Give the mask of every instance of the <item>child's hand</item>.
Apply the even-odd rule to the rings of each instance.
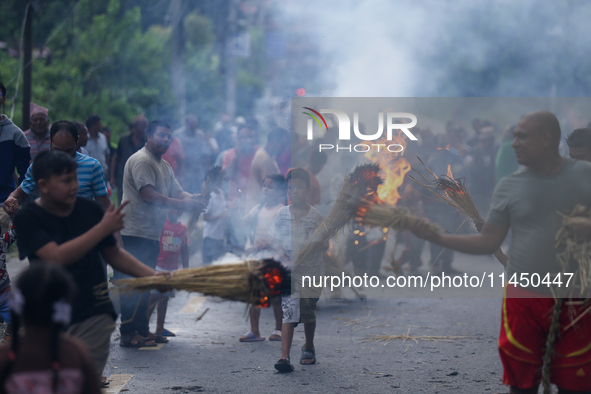
[[[9,215],[7,216],[13,217],[15,216],[19,209],[19,204],[16,198],[12,197],[8,197],[3,204],[3,207],[4,211]]]
[[[103,226],[103,227],[108,235],[124,228],[124,223],[123,219],[125,215],[121,210],[129,203],[129,199],[120,205],[116,210],[112,203],[105,213],[99,225]]]
[[[170,272],[164,271],[155,271],[154,275],[152,276],[164,276],[168,278],[170,278],[171,274]],[[161,293],[164,293],[169,291],[172,289],[168,286],[158,286],[157,290]]]

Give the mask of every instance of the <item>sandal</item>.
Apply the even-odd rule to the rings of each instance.
[[[305,365],[312,365],[316,363],[315,350],[316,349],[305,349],[303,345],[302,348],[302,353],[300,361],[300,364]],[[306,363],[303,362],[303,360],[312,360],[312,362]]]
[[[276,362],[274,366],[277,371],[282,372],[291,372],[294,370],[294,366],[290,363],[290,359],[286,357],[282,357]]]
[[[263,341],[266,339],[263,337],[258,337],[251,331],[248,332],[239,338],[239,341],[242,342],[256,342]]]
[[[123,347],[139,348],[144,347],[154,347],[158,345],[155,342],[155,341],[141,337],[135,344],[132,341],[135,337],[140,335],[135,332],[128,336],[121,336],[120,341],[120,346]]]
[[[269,341],[281,341],[282,337],[282,332],[279,330],[275,330],[269,337]]]
[[[164,330],[160,333],[156,333],[156,335],[160,335],[164,337],[176,337],[176,334],[172,332],[167,329],[162,329]]]
[[[109,386],[110,382],[104,375],[101,379],[101,388],[107,388]]]
[[[165,338],[163,335],[159,334],[149,334],[148,339],[149,341],[150,335],[155,335],[154,339],[150,339],[152,340],[157,344],[165,344],[169,342],[169,339]]]

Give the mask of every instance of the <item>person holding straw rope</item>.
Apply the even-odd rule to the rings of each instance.
[[[560,157],[558,149],[561,135],[559,123],[555,115],[546,111],[538,111],[524,115],[515,128],[513,146],[518,161],[524,168],[502,179],[495,189],[488,218],[480,234],[458,235],[437,233],[429,229],[427,220],[417,220],[411,229],[417,236],[445,247],[468,254],[490,254],[498,249],[511,228],[512,240],[506,276],[537,273],[542,278],[549,272],[553,278],[562,271],[555,247],[555,238],[561,218],[559,213],[568,215],[577,204],[591,206],[591,164]],[[542,377],[542,366],[551,366],[544,373],[545,387],[548,392],[550,382],[558,385],[560,394],[591,392],[591,314],[583,314],[583,305],[563,305],[555,319],[551,319],[556,305],[563,301],[554,299],[548,287],[517,287],[508,283],[504,289],[499,352],[504,368],[503,382],[511,387],[509,393],[537,393]],[[548,336],[557,327],[551,327],[551,321],[555,321],[559,329],[553,347],[555,355],[549,364],[545,353]],[[589,228],[578,228],[589,235]],[[576,325],[569,324],[578,318]]]
[[[168,209],[187,211],[199,214],[206,208],[196,195],[185,192],[179,184],[169,163],[162,159],[172,140],[170,124],[157,119],[149,124],[147,130],[147,140],[145,146],[129,158],[124,168],[123,187],[123,201],[130,201],[126,211],[125,228],[121,231],[124,247],[132,255],[153,269],[157,264],[160,248],[160,236],[165,225]],[[150,332],[146,315],[149,293],[121,296],[121,338],[120,345],[124,347],[140,347],[145,344],[164,343],[169,342],[165,337]],[[114,280],[128,277],[123,273],[115,271]]]
[[[73,277],[78,289],[76,296],[73,301],[71,321],[68,325],[68,333],[82,341],[87,346],[98,377],[102,374],[108,358],[111,333],[115,327],[116,314],[111,299],[100,297],[96,290],[106,288],[106,274],[100,256],[115,269],[135,277],[153,276],[157,274],[155,270],[143,264],[117,245],[113,233],[123,228],[123,210],[125,203],[115,210],[111,204],[105,213],[95,201],[77,196],[79,184],[77,176],[77,162],[72,156],[56,150],[41,152],[32,163],[32,174],[41,197],[19,210],[15,218],[14,226],[19,237],[18,243],[19,255],[22,260],[27,256],[32,266],[44,262],[64,267]]]

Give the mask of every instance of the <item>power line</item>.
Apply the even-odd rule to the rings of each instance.
[[[31,59],[27,64],[23,65],[23,60],[19,61],[19,70],[17,74],[5,85],[8,88],[16,78],[17,81],[15,89],[15,93],[12,99],[11,115],[10,117],[12,120],[15,106],[15,100],[18,96],[19,85],[22,72],[22,69],[28,67],[32,63],[33,59]],[[43,49],[45,47],[51,42],[56,35],[63,27],[66,24],[80,2],[79,0],[72,6],[68,15],[64,18],[63,22],[59,24],[57,28],[53,29],[44,43],[41,48]],[[25,13],[21,30],[21,34],[19,48],[19,57],[22,59],[23,55],[23,42],[24,30],[27,17],[29,9],[31,5],[32,0],[29,0],[26,7]]]

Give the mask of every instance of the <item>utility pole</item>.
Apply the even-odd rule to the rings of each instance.
[[[172,0],[170,4],[169,11],[170,20],[172,28],[172,35],[171,39],[172,43],[171,79],[173,92],[177,106],[179,119],[182,125],[184,124],[186,113],[186,92],[184,66],[185,39],[184,34],[184,22],[186,6],[183,0]]]
[[[232,48],[232,44],[235,40],[236,34],[236,0],[229,0],[228,5],[228,27],[227,34],[225,38],[226,80],[226,113],[229,115],[230,119],[234,119],[236,115],[236,56],[233,52]]]
[[[22,113],[23,118],[21,127],[24,131],[30,128],[30,106],[31,98],[32,76],[32,18],[33,8],[28,1],[25,11],[26,13],[26,18],[24,30],[24,57],[23,61],[24,71]]]

